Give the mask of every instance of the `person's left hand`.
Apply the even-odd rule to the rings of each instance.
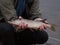
[[[44,30],[48,27],[44,24],[43,24],[37,28],[40,30]],[[33,21],[42,21],[44,19],[38,18],[37,18]],[[49,21],[45,20],[44,23],[48,24],[48,22]]]

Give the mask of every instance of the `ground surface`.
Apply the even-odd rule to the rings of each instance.
[[[46,45],[60,45],[60,0],[40,0],[40,6],[41,12],[43,17],[48,19],[48,23],[49,22],[57,25],[56,30],[56,32],[51,32],[53,31],[47,30],[47,31],[49,35],[49,39],[47,43],[49,44],[43,44]]]

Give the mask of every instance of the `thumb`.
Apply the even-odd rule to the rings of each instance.
[[[20,20],[23,19],[20,15],[19,18]]]

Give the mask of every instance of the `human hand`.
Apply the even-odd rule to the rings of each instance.
[[[29,25],[23,22],[17,23],[17,21],[15,25],[15,23],[9,23],[12,24],[17,30],[15,31],[18,31],[26,29],[28,26]],[[20,21],[23,19],[20,15],[19,18]]]
[[[28,26],[29,25],[23,22],[21,22],[18,26],[17,24],[17,28],[20,29],[26,29]],[[19,18],[19,20],[22,20],[23,19],[20,15]]]
[[[40,21],[44,23],[48,24],[48,21],[45,19],[37,18],[33,21]],[[47,28],[48,27],[44,24],[43,24],[37,28],[40,30],[43,30]]]

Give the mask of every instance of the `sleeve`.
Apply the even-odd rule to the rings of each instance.
[[[31,8],[30,13],[30,17],[31,15],[30,19],[40,18],[41,16],[40,10],[40,6],[39,6],[40,4],[40,0],[34,0],[34,1]]]
[[[18,18],[16,14],[16,11],[14,7],[13,2],[12,0],[0,0],[0,10],[3,16],[6,21],[14,20],[14,19]]]

